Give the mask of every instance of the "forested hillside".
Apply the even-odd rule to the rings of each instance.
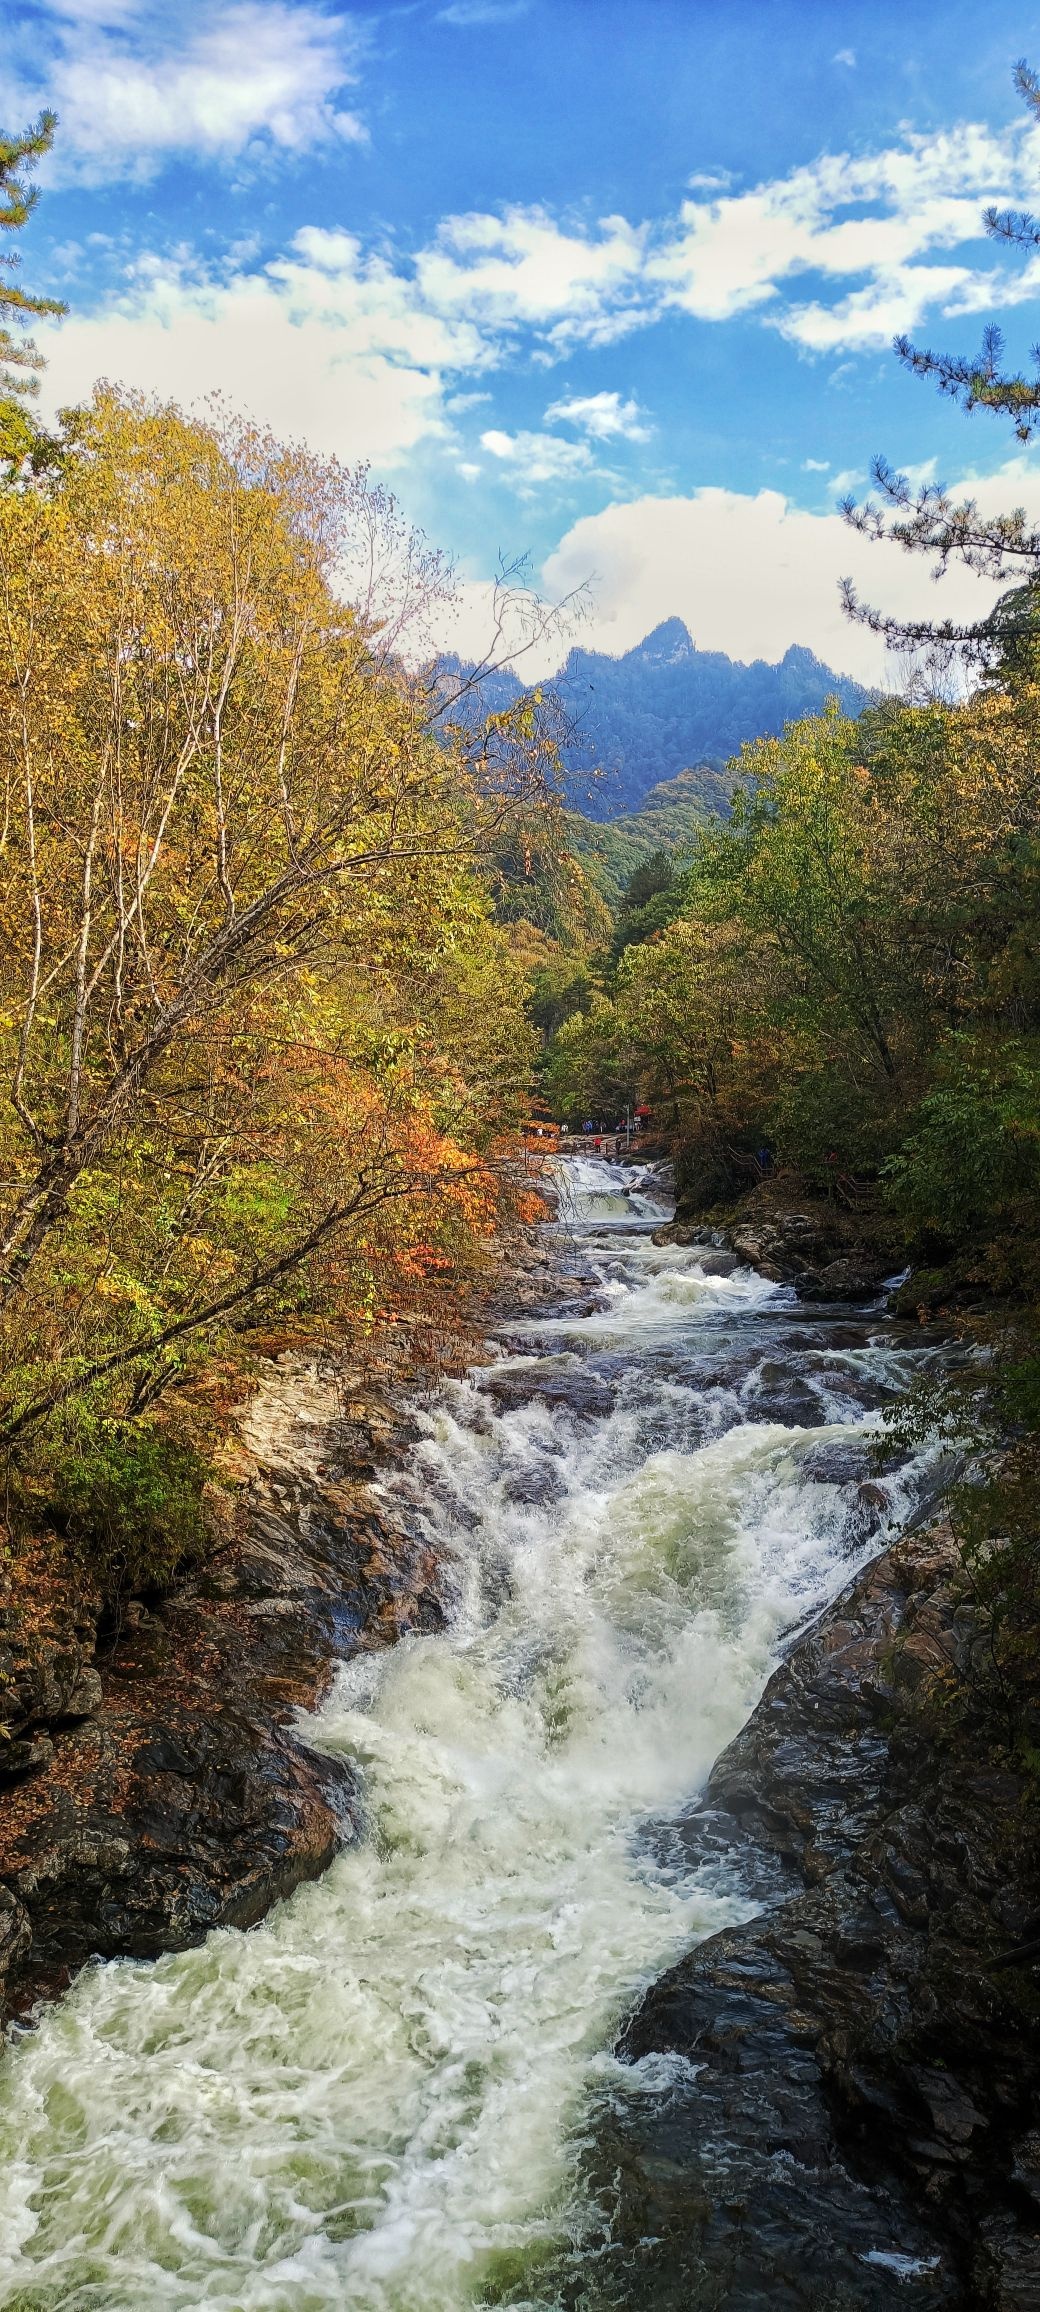
[[[712,817],[729,815],[735,781],[730,770],[716,771],[705,765],[687,770],[651,788],[639,810],[608,821],[598,821],[575,811],[568,814],[566,822],[570,844],[586,874],[610,905],[620,904],[632,874],[658,851],[685,851]]]
[[[358,523],[380,517],[359,478],[230,419],[211,425],[106,389],[30,462],[12,458],[0,497],[0,730],[5,806],[0,852],[0,1440],[8,1514],[17,1533],[57,1526],[104,1591],[160,1579],[205,1542],[222,1434],[218,1400],[233,1398],[256,1345],[421,1318],[440,1280],[462,1283],[508,1187],[495,1150],[525,1106],[529,1052],[521,977],[492,918],[484,861],[519,805],[547,800],[537,739],[500,718],[475,757],[431,734],[426,691],[406,680],[375,627],[337,597],[332,581]]]
[[[640,809],[655,787],[685,772],[710,809],[716,808],[717,785],[706,773],[718,772],[746,741],[762,735],[778,735],[786,722],[819,710],[831,695],[838,698],[845,713],[857,715],[868,702],[868,693],[857,683],[830,670],[807,649],[793,646],[775,666],[759,659],[745,666],[722,653],[698,650],[682,620],[673,617],[621,657],[573,648],[551,686],[559,701],[568,734],[561,749],[569,801],[584,814],[601,822]],[[508,670],[483,678],[462,711],[472,715],[514,704],[522,689],[518,676]],[[472,672],[457,659],[445,659],[439,671],[446,690]]]

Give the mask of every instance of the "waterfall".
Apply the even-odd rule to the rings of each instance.
[[[652,1243],[664,1193],[645,1170],[581,1158],[561,1164],[560,1237],[597,1276],[595,1313],[531,1317],[504,1332],[496,1359],[417,1404],[415,1454],[383,1481],[390,1506],[426,1527],[442,1562],[448,1627],[348,1662],[304,1737],[360,1763],[366,1812],[363,1838],[254,1930],[216,1932],[200,1948],[149,1964],[121,1961],[89,1969],[31,2032],[16,2032],[0,2081],[0,2305],[24,2312],[325,2312],[452,2312],[477,2303],[539,2304],[538,2270],[565,2232],[580,2228],[576,2147],[617,2026],[643,1986],[691,1942],[748,1913],[753,1902],[736,1861],[684,1862],[682,1841],[661,1834],[690,1808],[714,1758],[754,1706],[786,1635],[825,1604],[880,1542],[875,1488],[861,1492],[883,1403],[903,1390],[929,1348],[882,1312],[806,1311],[790,1292],[705,1251]],[[893,1525],[913,1510],[927,1454],[886,1481]]]

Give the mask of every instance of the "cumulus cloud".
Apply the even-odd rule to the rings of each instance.
[[[281,429],[349,454],[398,462],[421,441],[439,436],[473,478],[477,457],[469,415],[505,361],[547,362],[682,311],[708,322],[754,314],[805,350],[825,355],[883,345],[932,307],[957,316],[991,311],[1040,289],[1040,257],[1006,272],[978,247],[982,205],[1020,201],[1040,167],[1040,128],[1028,125],[997,136],[979,125],[928,138],[912,134],[876,153],[831,155],[745,191],[707,185],[685,197],[678,215],[647,223],[610,215],[591,222],[529,206],[448,216],[416,251],[365,244],[352,231],[308,226],[277,259],[261,265],[255,244],[242,241],[215,266],[194,254],[140,258],[117,295],[91,314],[79,307],[59,331],[45,330],[54,401],[79,399],[99,372],[187,399],[220,388]],[[140,31],[133,53],[113,14],[130,0],[65,0],[76,13],[67,58],[96,77],[57,91],[71,164],[80,169],[153,168],[181,144],[223,160],[233,152],[355,133],[335,108],[358,51],[351,19],[282,0],[233,0],[177,41],[163,13],[159,47]],[[504,432],[484,414],[483,469],[526,496],[598,473],[600,445],[648,440],[650,423],[635,398],[607,389],[557,397],[545,410],[544,430]],[[838,363],[828,381],[839,385],[850,365]]]
[[[101,373],[192,405],[201,394],[218,390],[284,434],[352,459],[366,457],[391,465],[427,436],[446,433],[444,378],[484,364],[484,342],[466,321],[444,319],[424,309],[410,285],[381,260],[365,257],[353,236],[304,230],[287,255],[260,271],[235,271],[206,279],[186,261],[141,261],[128,294],[100,315],[75,315],[48,332],[47,397],[55,406],[83,398]]]
[[[569,480],[592,471],[593,459],[586,443],[569,441],[545,432],[521,431],[513,434],[497,429],[487,429],[481,436],[481,448],[501,465],[520,496],[529,497],[546,485]]]
[[[683,616],[698,647],[776,661],[793,644],[807,645],[832,667],[871,684],[885,681],[887,654],[876,636],[844,619],[837,581],[849,573],[862,596],[900,617],[974,619],[986,613],[1000,589],[954,568],[938,587],[932,584],[927,562],[890,544],[874,545],[850,530],[838,513],[811,514],[771,489],[753,495],[706,487],[687,496],[645,497],[583,518],[573,525],[545,564],[544,581],[548,593],[559,598],[587,580],[591,590],[590,646],[616,652],[629,648],[667,616]],[[1020,457],[984,481],[968,476],[957,488],[971,491],[988,511],[1019,502],[1040,517],[1040,462]]]
[[[962,313],[1035,294],[1034,267],[1008,278],[989,265],[924,263],[933,251],[956,249],[981,238],[983,206],[1013,203],[1040,174],[1040,131],[1016,128],[1000,136],[977,124],[963,124],[954,131],[928,136],[907,133],[903,143],[869,155],[831,154],[744,192],[683,202],[676,232],[658,245],[647,267],[665,302],[706,320],[720,321],[769,306],[764,317],[791,339],[813,350],[886,344],[897,330],[913,328],[931,306]],[[784,286],[804,274],[863,283],[833,303],[817,299],[776,309]]]
[[[212,12],[196,29],[184,31],[174,12],[136,22],[118,5],[77,7],[58,34],[38,88],[27,78],[11,99],[16,116],[27,115],[46,99],[59,112],[63,132],[50,169],[52,176],[103,182],[120,173],[147,179],[174,154],[192,154],[212,163],[232,160],[259,145],[294,154],[334,140],[358,141],[366,134],[356,112],[341,105],[342,93],[355,79],[361,37],[350,19],[284,0],[237,0]]]
[[[553,403],[545,412],[546,423],[563,422],[575,425],[594,439],[605,440],[619,437],[642,443],[650,438],[650,429],[644,421],[645,414],[634,397],[623,400],[617,391],[602,391],[593,395],[573,397]]]
[[[350,231],[311,226],[299,230],[286,253],[258,267],[248,246],[218,267],[206,267],[194,252],[138,258],[127,290],[94,315],[77,312],[48,337],[48,397],[57,404],[82,398],[99,372],[191,402],[204,391],[222,390],[280,429],[346,453],[393,461],[432,433],[447,437],[487,396],[480,379],[504,359],[520,327],[571,325],[581,313],[594,334],[600,297],[636,268],[635,239],[609,219],[595,234],[568,233],[531,212],[447,220],[434,242],[413,259],[370,252]],[[521,496],[593,469],[589,441],[644,437],[636,401],[606,391],[559,406],[583,437],[577,442],[552,433],[487,431],[485,454]]]
[[[640,280],[648,231],[616,216],[601,219],[592,232],[559,224],[544,208],[513,206],[498,215],[481,212],[447,218],[416,262],[416,279],[428,303],[438,311],[470,316],[486,329],[513,330],[526,325],[541,331],[552,346],[561,347],[570,341],[607,342],[641,317]]]
[[[491,360],[525,337],[535,358],[550,362],[580,346],[601,347],[677,311],[710,323],[754,315],[809,353],[862,352],[916,328],[928,312],[965,317],[1027,300],[1040,289],[1040,257],[1009,270],[979,249],[983,207],[1021,204],[1040,173],[1040,128],[1027,122],[998,133],[970,123],[930,136],[912,133],[876,152],[820,154],[813,162],[741,191],[717,174],[694,176],[677,213],[646,221],[611,214],[590,222],[529,205],[447,216],[418,251],[386,263],[415,312],[479,334]],[[132,27],[113,18],[129,0],[66,0],[77,11],[48,70],[48,92],[62,113],[63,133],[53,166],[100,179],[116,170],[148,176],[178,153],[222,163],[264,147],[289,153],[363,133],[356,112],[342,107],[343,90],[356,78],[361,36],[353,19],[287,0],[228,0],[194,30],[180,31],[171,12],[146,15]],[[592,438],[640,437],[633,405],[605,392],[554,405]],[[43,90],[24,89],[8,101],[12,117],[30,113]],[[453,22],[464,11],[492,0],[455,0]]]
[[[837,591],[840,577],[851,574],[861,594],[899,617],[976,619],[988,610],[1000,589],[953,568],[938,588],[931,583],[928,564],[890,544],[875,546],[851,531],[837,513],[807,513],[776,490],[749,494],[707,487],[685,496],[645,497],[581,518],[568,530],[543,567],[544,594],[558,602],[577,594],[582,603],[581,644],[617,655],[632,647],[668,616],[683,617],[697,646],[746,661],[759,656],[775,663],[793,645],[809,646],[833,670],[882,687],[900,678],[880,640],[844,618]],[[987,479],[967,476],[956,488],[971,492],[987,512],[1018,502],[1040,520],[1040,461],[1021,456]],[[490,586],[471,579],[461,588],[451,631],[451,647],[478,656],[491,633]],[[567,646],[552,638],[524,659],[525,674],[535,680],[555,672]]]

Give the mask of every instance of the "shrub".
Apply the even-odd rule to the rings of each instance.
[[[1012,1232],[1022,1246],[1023,1235],[1034,1236],[1040,1180],[1040,1064],[1035,1050],[1022,1043],[1006,1044],[991,1054],[973,1048],[966,1038],[951,1039],[940,1061],[939,1080],[918,1106],[910,1136],[884,1169],[890,1195],[897,1208],[921,1230],[959,1245],[989,1231]]]
[[[167,1586],[180,1563],[201,1553],[206,1536],[203,1490],[209,1472],[193,1446],[177,1441],[158,1428],[125,1418],[97,1417],[81,1406],[54,1429],[50,1442],[47,1511],[64,1535],[71,1553],[83,1562],[108,1598]]]

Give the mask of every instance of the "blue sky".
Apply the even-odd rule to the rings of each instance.
[[[478,644],[495,560],[524,553],[549,592],[591,582],[586,640],[621,649],[670,611],[685,616],[698,642],[745,658],[803,641],[851,672],[880,673],[875,641],[841,624],[835,584],[844,569],[895,609],[973,606],[977,582],[955,576],[937,599],[919,565],[851,537],[832,509],[843,486],[863,489],[872,452],[975,489],[985,502],[1040,504],[1040,462],[982,416],[969,421],[902,373],[888,349],[895,329],[971,348],[985,319],[999,317],[1018,359],[1036,338],[1040,268],[987,242],[979,220],[988,200],[1040,204],[1040,137],[1010,85],[1016,56],[1040,57],[1038,13],[1004,5],[842,0],[401,0],[346,11],[288,0],[213,0],[206,8],[127,0],[21,6],[4,54],[2,115],[13,126],[50,101],[63,124],[24,249],[29,282],[69,299],[69,320],[43,332],[52,401],[79,398],[99,373],[191,401],[215,388],[283,432],[372,465],[460,568],[459,644]]]

